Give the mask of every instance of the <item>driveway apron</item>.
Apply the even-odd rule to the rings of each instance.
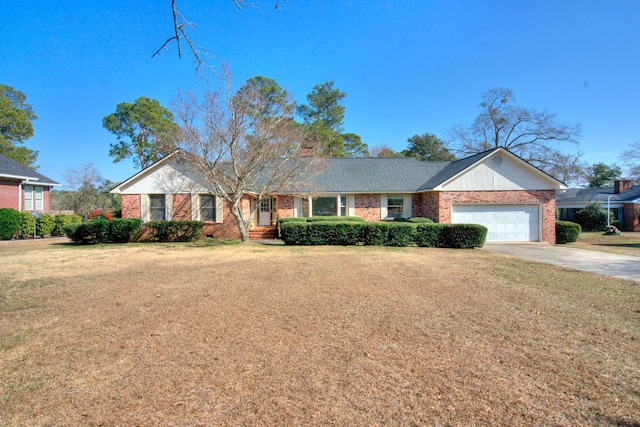
[[[488,251],[536,261],[543,263],[553,264],[571,268],[640,282],[640,257],[629,256],[574,248],[558,245],[552,245],[544,243],[486,243],[482,249]]]

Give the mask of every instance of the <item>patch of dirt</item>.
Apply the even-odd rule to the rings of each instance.
[[[257,244],[205,247],[182,244],[141,244],[88,247],[51,247],[26,251],[4,251],[0,280],[0,425],[8,425],[388,425],[507,425],[514,426],[637,425],[640,421],[640,291],[636,283],[572,270],[515,260],[483,251],[404,248],[266,246]]]

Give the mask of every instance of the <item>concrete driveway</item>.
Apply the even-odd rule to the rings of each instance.
[[[544,243],[486,243],[482,249],[489,251],[550,264],[554,264],[571,268],[640,282],[640,257],[629,256],[567,247],[562,245],[552,245]]]

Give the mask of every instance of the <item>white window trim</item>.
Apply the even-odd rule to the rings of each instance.
[[[44,209],[44,189],[41,187],[35,187],[34,190],[35,190],[34,195],[34,206],[35,210],[39,211],[43,211]]]
[[[35,196],[34,191],[34,187],[32,186],[24,186],[24,209],[28,211],[30,211],[34,209]]]
[[[302,200],[307,198],[308,202],[309,217],[313,217],[313,197],[318,198],[319,197],[326,198],[335,197],[337,209],[335,216],[341,216],[341,197],[346,197],[346,216],[355,216],[355,199],[353,194],[340,193],[342,194],[320,194],[312,196],[294,197],[294,217],[303,217]]]
[[[191,216],[193,220],[201,221],[200,208],[200,195],[215,196],[215,223],[223,223],[224,199],[212,193],[191,193]]]
[[[395,218],[388,215],[388,197],[391,195],[398,196],[398,193],[391,193],[389,194],[385,193],[381,195],[381,203],[380,214],[381,220],[391,221]],[[411,204],[412,198],[412,194],[402,194],[403,198],[403,213],[402,218],[410,218],[412,214],[412,208]]]

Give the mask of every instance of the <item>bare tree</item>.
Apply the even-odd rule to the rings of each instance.
[[[549,173],[553,170],[561,170],[567,157],[560,152],[559,147],[563,142],[577,145],[581,130],[581,124],[567,124],[556,121],[556,115],[543,111],[538,111],[514,105],[515,99],[511,90],[506,88],[494,88],[485,93],[479,106],[481,112],[470,127],[457,126],[452,129],[453,139],[452,150],[458,153],[458,157],[470,155],[496,147],[504,147],[544,171]],[[573,158],[572,168],[578,163],[581,153],[577,153]]]
[[[636,180],[640,179],[640,141],[634,143],[630,145],[628,149],[622,152],[620,156],[624,164],[628,168],[627,173],[629,178]]]
[[[205,60],[213,55],[197,43],[190,37],[189,32],[196,26],[191,22],[182,14],[178,8],[176,0],[171,0],[171,7],[173,22],[173,33],[154,53],[151,57],[159,56],[164,49],[174,41],[177,47],[177,54],[178,58],[182,58],[182,46],[181,42],[185,42],[189,50],[194,57],[194,62],[196,66],[196,72],[205,71],[212,68]],[[250,2],[243,0],[231,0],[240,11],[246,7],[259,8],[254,2]],[[275,0],[275,6],[276,10],[280,8],[279,0]]]
[[[235,93],[231,85],[231,75],[224,65],[220,77],[221,89],[206,93],[200,102],[193,95],[179,96],[176,108],[183,134],[182,154],[197,174],[203,177],[206,186],[211,193],[225,200],[237,223],[243,242],[249,241],[249,229],[262,199],[283,191],[292,193],[302,185],[308,185],[309,180],[320,167],[320,160],[301,156],[301,148],[298,142],[303,140],[300,126],[293,121],[294,105],[286,90],[274,97],[272,84],[267,87],[261,84],[265,80],[251,79]],[[243,201],[249,194],[257,201],[248,210]]]

